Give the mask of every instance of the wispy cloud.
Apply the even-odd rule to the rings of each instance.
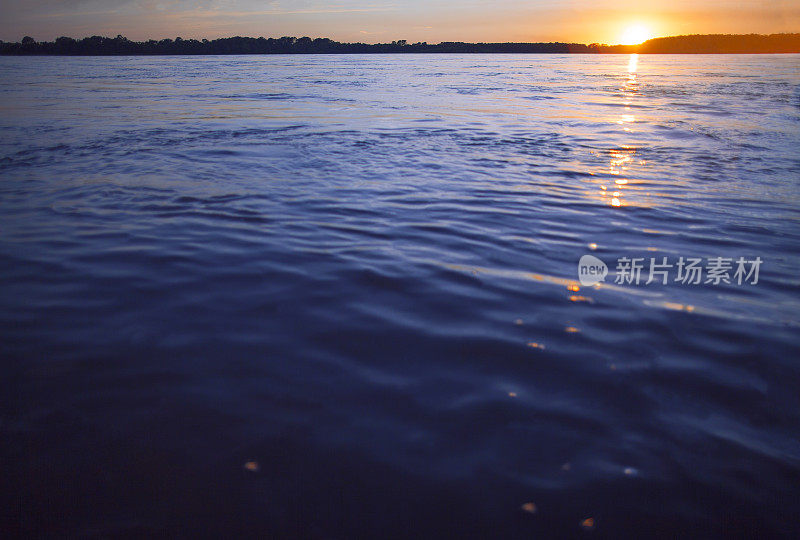
[[[354,7],[353,8],[343,7],[339,7],[296,9],[275,9],[248,11],[229,11],[218,8],[206,10],[197,10],[181,13],[191,16],[216,17],[222,16],[230,18],[239,18],[259,16],[280,15],[326,14],[366,13],[394,11],[396,7],[392,5]]]

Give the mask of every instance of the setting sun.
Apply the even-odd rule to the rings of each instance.
[[[627,45],[637,45],[651,38],[652,36],[651,32],[646,26],[640,25],[632,25],[627,27],[621,36],[620,40],[620,44]]]

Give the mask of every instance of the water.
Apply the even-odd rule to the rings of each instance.
[[[0,345],[2,380],[0,431],[6,532],[49,536],[257,535],[317,537],[561,537],[798,535],[800,436],[800,56],[376,55],[368,56],[0,58]],[[619,257],[762,258],[758,284],[614,284],[614,268]],[[591,253],[610,265],[612,274],[597,288],[578,284],[577,260]]]

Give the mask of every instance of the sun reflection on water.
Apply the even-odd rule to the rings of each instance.
[[[628,71],[630,73],[636,73],[638,64],[638,54],[634,53],[629,56]]]
[[[605,184],[600,184],[600,198],[609,205],[615,207],[621,207],[626,205],[623,198],[624,190],[629,183],[628,174],[628,170],[633,163],[637,150],[635,147],[624,146],[624,147],[609,150],[609,162],[608,169],[604,172],[614,177],[613,183],[609,185]]]
[[[624,207],[628,205],[624,197],[625,191],[629,184],[630,178],[629,168],[634,164],[634,158],[638,149],[632,145],[622,145],[617,148],[609,150],[609,162],[607,170],[600,172],[614,176],[613,184],[609,186],[605,183],[600,183],[600,198],[604,203],[617,208]],[[639,91],[639,84],[637,72],[638,68],[638,54],[631,54],[628,59],[627,72],[623,77],[622,85],[620,89],[624,111],[616,120],[616,124],[620,125],[625,132],[634,132],[632,127],[636,121],[636,117],[633,113],[631,106]]]

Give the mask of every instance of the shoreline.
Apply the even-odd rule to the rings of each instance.
[[[304,54],[635,54],[800,54],[800,33],[766,34],[715,34],[678,36],[655,38],[636,45],[583,44],[558,42],[542,43],[525,42],[489,43],[443,42],[431,45],[425,42],[409,43],[404,40],[374,44],[337,42],[327,38],[291,37],[271,38],[233,37],[210,40],[184,39],[180,38],[142,41],[132,41],[120,35],[114,38],[94,36],[78,40],[63,36],[49,42],[37,42],[27,35],[19,42],[0,42],[0,55],[9,56],[190,56]]]
[[[724,52],[710,53],[706,52],[672,53],[611,52],[607,53],[568,52],[564,53],[526,52],[513,53],[505,52],[487,52],[465,51],[463,52],[315,52],[303,53],[299,52],[277,53],[207,53],[197,54],[155,53],[150,54],[144,53],[92,54],[72,54],[52,53],[28,54],[0,53],[4,57],[132,57],[206,57],[229,56],[362,56],[416,55],[424,56],[472,54],[477,55],[515,55],[519,56],[528,55],[571,55],[604,56],[640,54],[638,55],[659,56],[678,55],[682,56],[699,55],[785,55],[800,54],[800,51],[794,52],[746,52],[728,53]]]

